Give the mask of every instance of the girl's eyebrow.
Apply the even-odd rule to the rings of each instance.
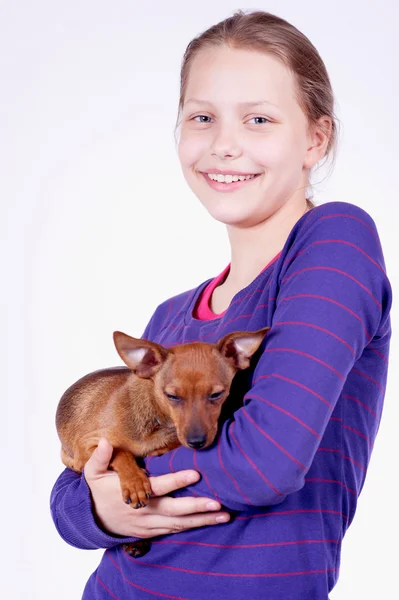
[[[248,101],[236,103],[238,104],[236,105],[240,107],[255,106],[267,104],[274,106],[277,108],[279,108],[277,105],[269,101],[265,100],[258,100],[260,101],[246,102]],[[210,101],[197,99],[193,98],[189,98],[185,103],[186,104],[190,103],[205,104],[213,105]]]

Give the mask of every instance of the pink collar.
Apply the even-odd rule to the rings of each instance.
[[[210,300],[213,292],[216,287],[224,282],[230,270],[230,262],[225,269],[209,283],[203,291],[194,312],[194,317],[200,320],[213,320],[221,317],[227,312],[225,311],[216,315],[210,308]],[[281,250],[262,270],[261,272],[265,271],[275,260],[277,260],[281,253]]]

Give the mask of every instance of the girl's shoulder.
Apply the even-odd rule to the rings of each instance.
[[[293,227],[285,243],[274,272],[275,279],[280,283],[287,280],[294,274],[309,272],[317,272],[322,279],[327,271],[348,275],[344,282],[364,277],[371,271],[382,277],[385,282],[388,278],[383,250],[375,222],[369,213],[355,204],[335,201],[316,206],[302,216]]]
[[[366,210],[352,203],[339,201],[331,201],[316,206],[304,215],[305,219],[301,225],[310,224],[320,220],[337,218],[337,222],[345,223],[344,218],[351,218],[363,222],[369,226],[376,228],[374,220]],[[299,223],[302,221],[303,217],[297,222]]]
[[[292,249],[301,250],[301,246],[317,242],[326,241],[330,238],[336,242],[340,239],[344,243],[357,243],[365,245],[373,254],[381,254],[381,246],[376,225],[370,214],[362,208],[349,202],[331,201],[314,207],[299,219],[289,234],[284,247],[283,254]]]

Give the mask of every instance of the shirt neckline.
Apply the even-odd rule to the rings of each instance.
[[[266,273],[268,273],[271,267],[273,267],[282,253],[282,249],[247,286],[237,292],[232,298],[229,305],[225,311],[219,315],[215,315],[215,318],[207,320],[198,319],[193,316],[193,310],[200,296],[207,287],[207,286],[213,282],[215,278],[211,278],[200,284],[193,295],[193,296],[185,311],[184,320],[185,325],[196,324],[215,324],[225,317],[225,316],[229,311],[234,302],[242,296],[251,291],[264,278]],[[230,263],[217,278],[218,280],[230,267]]]
[[[223,283],[230,270],[231,263],[229,263],[224,270],[209,283],[207,285],[199,296],[198,299],[198,307],[196,302],[193,307],[193,313],[196,306],[196,314],[199,315],[198,320],[205,321],[210,320],[214,320],[223,316],[227,310],[223,311],[220,313],[216,313],[211,309],[210,302],[213,292],[216,288]]]
[[[268,274],[271,267],[274,267],[276,262],[283,253],[293,231],[300,226],[308,219],[309,215],[315,211],[318,207],[317,206],[311,208],[305,212],[293,226],[288,236],[282,249],[262,271],[258,275],[250,284],[235,294],[225,312],[220,316],[216,318],[208,320],[201,320],[194,317],[193,312],[194,307],[200,295],[204,290],[212,281],[215,278],[211,278],[205,281],[197,287],[185,311],[183,320],[185,325],[201,325],[205,326],[211,324],[219,323],[229,312],[232,305],[242,296],[246,294],[259,284],[260,281]]]

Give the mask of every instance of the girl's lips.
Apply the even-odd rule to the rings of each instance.
[[[248,180],[239,181],[228,184],[211,180],[206,173],[200,173],[205,179],[210,187],[218,191],[225,192],[233,191],[241,188],[257,179],[261,174],[258,174],[254,177]]]

